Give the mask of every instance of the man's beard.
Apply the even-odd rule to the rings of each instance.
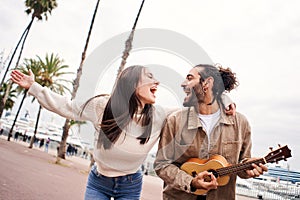
[[[205,97],[205,92],[204,92],[202,87],[199,83],[192,88],[193,89],[189,88],[184,88],[184,92],[185,91],[187,95],[184,100],[183,105],[185,107],[197,106],[199,104],[204,103]]]
[[[198,101],[194,91],[192,88],[191,91],[189,94],[188,93],[184,100],[183,105],[185,107],[191,107],[197,105]]]

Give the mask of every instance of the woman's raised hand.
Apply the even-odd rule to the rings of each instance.
[[[34,82],[35,82],[35,78],[34,75],[30,69],[29,70],[29,75],[27,75],[23,73],[18,70],[13,70],[11,74],[11,79],[13,82],[26,89],[29,89]]]

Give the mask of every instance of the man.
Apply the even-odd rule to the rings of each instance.
[[[251,157],[251,133],[249,124],[247,120],[242,114],[238,113],[234,115],[226,115],[224,109],[224,103],[221,97],[224,90],[229,91],[237,86],[236,76],[228,69],[219,68],[209,65],[198,65],[190,71],[182,85],[187,95],[184,101],[184,105],[189,107],[173,113],[167,118],[166,123],[162,131],[155,166],[156,173],[163,179],[166,185],[163,192],[163,199],[203,199],[230,200],[235,199],[235,189],[236,175],[231,173],[229,181],[226,185],[218,187],[218,183],[216,178],[213,173],[206,171],[191,175],[180,169],[181,165],[191,158],[209,159],[212,155],[222,155],[231,164],[236,164],[240,162],[244,162]],[[238,175],[242,178],[248,178],[258,176],[268,169],[262,163],[259,166],[252,164],[253,169],[239,172]],[[193,193],[199,189],[207,190],[206,195],[196,195]]]

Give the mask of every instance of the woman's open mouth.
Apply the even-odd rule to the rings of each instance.
[[[155,94],[156,90],[157,92],[157,87],[155,86],[156,87],[151,87],[150,90],[151,93],[154,94]]]

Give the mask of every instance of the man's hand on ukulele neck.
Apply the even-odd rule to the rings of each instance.
[[[253,163],[251,164],[252,168],[253,169],[246,170],[246,172],[250,179],[251,178],[257,177],[261,175],[265,172],[268,171],[268,168],[264,165],[261,163],[260,163],[257,165]],[[251,158],[246,161],[249,162],[250,162],[254,160],[257,160],[257,158]]]

